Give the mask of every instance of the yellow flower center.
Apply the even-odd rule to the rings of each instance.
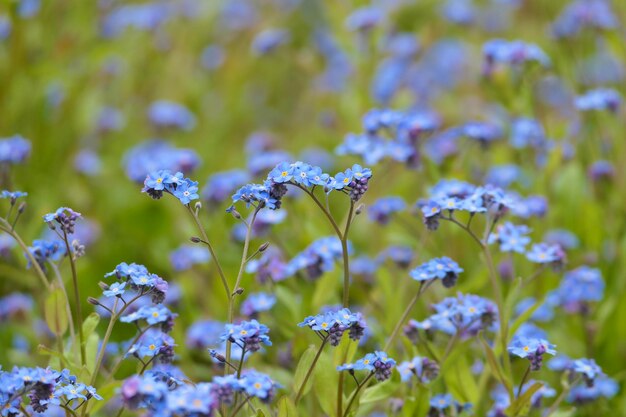
[[[432,207],[431,209],[431,213],[436,213],[438,210],[438,208],[436,207]]]
[[[367,365],[371,362],[370,361],[366,359],[362,362],[366,365]]]
[[[152,316],[155,318],[159,317],[159,313],[158,312],[154,312],[153,311]]]
[[[282,173],[281,171],[281,176],[284,177],[285,177],[289,174],[288,173],[287,171],[283,171]]]
[[[326,328],[328,327],[328,323],[324,322],[322,324],[321,322],[321,326],[322,328]]]
[[[523,349],[526,353],[527,352],[530,350],[529,346],[524,346]]]
[[[248,332],[246,330],[242,330],[241,329],[240,334],[244,336],[247,335]]]
[[[156,346],[154,344],[150,344],[149,346],[149,350],[151,350],[151,351],[156,349]]]
[[[158,183],[162,183],[163,182],[163,178],[159,178],[155,181]]]
[[[260,389],[262,385],[260,385],[262,384],[258,382],[254,384],[254,386],[256,389]]]

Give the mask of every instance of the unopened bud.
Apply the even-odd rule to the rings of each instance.
[[[92,297],[88,297],[87,301],[91,304],[97,306],[99,306],[101,303],[96,299]]]
[[[259,248],[258,251],[260,252],[264,252],[268,248],[270,244],[269,242],[267,242],[263,243]]]
[[[244,289],[240,287],[235,290],[234,294],[239,295],[243,294],[244,290]]]
[[[230,211],[234,218],[237,219],[241,219],[241,215],[240,214],[237,210],[234,209]]]
[[[203,241],[198,237],[194,236],[193,235],[190,239],[191,242],[196,243],[200,243]]]
[[[109,285],[104,282],[100,281],[102,282],[99,282],[98,284],[102,290],[107,290],[109,289]]]
[[[19,205],[18,209],[18,213],[20,213],[20,214],[24,212],[26,207],[26,203],[24,202],[23,202]]]
[[[195,203],[195,210],[197,211],[201,209],[202,207],[202,203],[198,201],[198,202]]]
[[[355,215],[357,215],[361,214],[364,208],[364,204],[360,204],[356,209],[355,211]]]

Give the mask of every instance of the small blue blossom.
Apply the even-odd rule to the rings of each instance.
[[[365,370],[372,372],[375,378],[380,382],[384,381],[390,378],[392,369],[396,364],[395,360],[389,358],[385,352],[377,351],[376,352],[367,354],[366,356],[358,360],[352,364],[346,364],[337,367],[338,372],[346,370],[350,371]]]
[[[269,331],[268,327],[253,319],[250,321],[244,321],[238,324],[227,324],[221,336],[221,340],[224,341],[229,340],[246,350],[251,352],[255,352],[259,350],[262,343],[269,346],[273,345],[268,335]]]
[[[440,258],[435,258],[419,266],[411,271],[411,277],[418,281],[428,281],[434,279],[441,279],[444,286],[448,288],[454,286],[458,278],[458,275],[464,270],[454,261],[447,257],[442,257]]]
[[[114,283],[109,286],[108,289],[103,292],[103,295],[107,297],[115,297],[123,295],[125,291],[126,282],[121,282],[123,283]]]
[[[502,252],[511,252],[524,253],[526,249],[525,248],[530,242],[530,238],[526,235],[531,231],[526,225],[515,225],[509,222],[507,222],[497,226],[495,231],[489,235],[488,242],[489,244],[498,243]]]

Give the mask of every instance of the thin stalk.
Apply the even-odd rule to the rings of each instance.
[[[531,370],[531,366],[529,365],[526,370],[520,382],[517,392],[517,399],[521,395],[523,386],[527,379],[530,374]]]
[[[389,348],[393,342],[395,338],[404,324],[422,293],[427,289],[430,284],[429,283],[425,285],[425,281],[422,281],[418,291],[411,300],[404,312],[401,318],[397,323],[395,327],[382,350],[386,352]]]
[[[344,376],[344,372],[340,372],[338,381],[337,402],[337,416],[342,416],[343,402],[343,388]]]
[[[443,364],[448,357],[452,351],[458,340],[461,332],[461,329],[457,329],[455,333],[450,339],[447,345],[443,355],[441,358],[439,362],[440,366],[443,366]]]
[[[364,387],[374,374],[372,371],[362,382],[362,383],[358,385],[355,391],[351,397],[347,405],[345,412],[344,411],[343,414],[339,414],[343,416],[343,417],[347,417],[349,414],[350,409],[358,394],[362,388],[363,387]]]
[[[116,312],[119,299],[116,297],[112,310],[114,313],[111,317],[104,336],[99,354],[98,355],[95,366],[93,375],[89,384],[93,386],[96,380],[99,368],[100,368],[104,355],[106,346],[109,340],[112,333],[113,328],[118,317],[119,317]]]
[[[11,236],[18,244],[21,248],[31,264],[35,270],[37,275],[46,289],[50,291],[50,283],[49,283],[45,273],[28,248],[17,232],[11,229],[10,226],[4,218],[0,218],[0,229]]]
[[[349,305],[350,275],[349,266],[349,259],[347,239],[348,234],[352,220],[354,211],[354,202],[351,198],[350,203],[350,208],[348,213],[348,217],[343,234],[340,238],[341,239],[343,260],[344,275],[343,292],[343,307],[348,309]]]
[[[289,185],[293,185],[299,188],[309,195],[312,199],[325,215],[329,221],[336,233],[339,238],[342,239],[342,233],[339,228],[331,213],[319,200],[310,190],[297,184],[292,184],[286,183]]]
[[[230,299],[231,291],[220,263],[214,250],[211,244],[207,234],[199,219],[197,214],[191,207],[187,205],[187,208],[194,220],[198,229],[201,234],[203,239],[203,243],[207,246],[211,255],[217,266],[218,271],[222,284],[227,295]]]
[[[568,387],[563,389],[563,390],[559,396],[552,405],[547,411],[544,415],[543,417],[548,417],[552,415],[558,408],[563,401],[567,396],[571,389],[571,386],[575,384],[577,382],[573,382],[572,385],[568,386]]]
[[[145,328],[141,330],[129,345],[129,348],[125,354],[120,357],[111,370],[109,374],[109,378],[114,378],[115,374],[121,365],[121,364],[126,356],[126,354],[134,344],[136,344],[139,339],[144,335],[147,330],[153,327],[154,327],[154,325],[150,325],[145,327]]]
[[[308,370],[298,391],[294,401],[295,405],[297,405],[303,393],[305,387],[309,379],[312,374],[318,360],[329,337],[323,339],[321,344]]]
[[[70,263],[73,283],[76,308],[76,322],[75,324],[78,329],[78,333],[80,344],[80,349],[81,365],[85,366],[86,362],[86,349],[82,326],[83,322],[81,302],[75,260],[72,254],[66,231],[63,229],[63,238],[66,248],[68,258]]]

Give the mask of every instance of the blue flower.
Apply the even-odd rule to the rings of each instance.
[[[401,197],[390,196],[388,197],[384,197],[377,200],[368,208],[368,214],[370,219],[384,225],[388,223],[392,214],[404,210],[407,205]]]
[[[574,360],[571,366],[572,370],[577,373],[582,375],[588,387],[594,386],[594,382],[599,376],[603,376],[604,374],[602,370],[593,359],[582,358],[580,359]]]
[[[459,274],[464,270],[454,261],[447,257],[441,257],[432,259],[425,263],[417,267],[411,271],[411,277],[418,281],[428,281],[434,279],[442,279],[442,283],[447,287],[451,287],[455,284]]]
[[[568,395],[567,400],[568,402],[580,405],[587,404],[602,397],[607,398],[611,398],[619,392],[619,385],[613,379],[606,377],[599,377],[590,388],[587,384],[579,384],[572,387]]]
[[[179,199],[183,204],[188,205],[190,202],[199,198],[198,191],[198,183],[194,181],[188,179],[184,179],[184,181],[178,185],[174,191],[173,190],[173,195]]]
[[[221,340],[225,341],[228,340],[237,344],[248,351],[255,352],[259,350],[262,343],[269,346],[273,345],[268,335],[269,331],[268,327],[253,319],[250,321],[244,321],[238,324],[227,324],[221,336]]]
[[[274,397],[277,385],[269,376],[255,371],[248,371],[244,373],[240,383],[246,393],[251,396],[259,399],[264,402],[269,402]]]
[[[172,176],[170,171],[164,170],[158,170],[160,171],[151,172],[146,178],[144,184],[145,186],[158,191],[160,190],[164,190],[167,183],[169,183],[168,179]]]
[[[283,183],[291,181],[294,175],[294,167],[290,164],[286,162],[281,162],[283,163],[278,164],[274,169],[270,171],[268,175],[268,179],[269,179],[276,183]]]
[[[346,370],[350,371],[361,370],[366,370],[374,373],[374,377],[381,382],[388,379],[391,375],[391,371],[396,364],[395,360],[389,358],[385,352],[377,351],[376,352],[367,354],[366,356],[358,360],[352,364],[346,364],[337,367],[338,372]]]
[[[248,316],[253,316],[259,313],[265,311],[269,311],[273,307],[276,302],[276,296],[262,292],[250,294],[242,304],[241,307],[241,314]]]
[[[575,103],[577,108],[582,111],[597,110],[609,110],[615,113],[621,104],[622,100],[621,95],[616,90],[603,88],[600,89],[591,90],[576,98],[576,102]]]
[[[453,397],[449,394],[437,394],[431,398],[429,403],[432,408],[439,410],[444,410],[453,405],[454,403]]]
[[[434,379],[439,375],[439,365],[435,362],[427,358],[416,356],[412,360],[403,362],[398,365],[397,368],[403,382],[408,382],[415,376],[420,382],[424,384],[428,383]]]
[[[329,338],[331,346],[338,346],[345,331],[348,331],[350,339],[355,340],[360,340],[364,335],[367,328],[367,325],[361,313],[354,313],[346,308],[336,310],[332,309],[315,316],[308,316],[297,326],[301,327],[308,327],[317,332],[323,332]]]
[[[173,127],[185,130],[191,130],[195,125],[196,121],[194,115],[186,108],[180,104],[173,102],[164,100],[160,100],[153,103],[150,107],[148,114],[151,122],[158,127]]]
[[[108,289],[103,292],[103,296],[109,297],[120,296],[124,294],[125,290],[126,282],[121,282],[123,283],[114,283],[109,286]]]
[[[540,243],[538,244],[534,244],[529,252],[527,252],[526,257],[532,262],[543,264],[561,263],[564,259],[564,254],[560,246],[556,245],[551,245],[544,243]]]
[[[11,204],[14,204],[17,199],[21,197],[25,197],[29,194],[28,193],[19,191],[15,191],[11,192],[12,191],[3,190],[0,195],[0,198],[7,198],[11,200]]]
[[[12,137],[0,139],[0,163],[13,164],[18,164],[23,162],[30,156],[31,146],[31,142],[18,135]]]
[[[555,346],[551,344],[547,341],[542,339],[531,339],[520,337],[514,339],[508,349],[509,352],[521,358],[526,358],[534,354],[539,350],[552,355],[556,355],[556,351],[554,349]]]
[[[530,238],[524,235],[530,233],[530,229],[524,225],[515,225],[509,222],[507,222],[497,226],[496,231],[489,235],[488,242],[489,244],[498,243],[502,252],[511,252],[524,253],[526,249],[525,248],[530,242]]]

